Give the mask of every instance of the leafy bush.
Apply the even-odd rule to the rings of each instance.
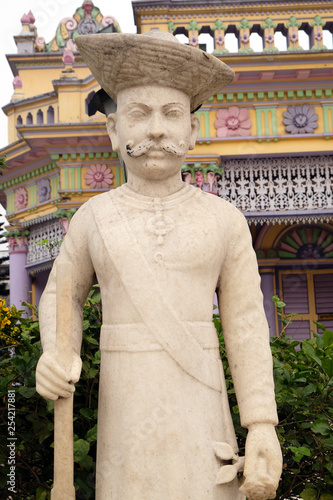
[[[292,318],[283,315],[282,303],[277,297],[275,301],[283,325],[282,336],[272,339],[271,346],[273,355],[277,405],[280,419],[278,433],[284,456],[284,470],[277,497],[281,499],[300,497],[306,500],[332,500],[333,478],[332,452],[333,444],[332,428],[333,406],[332,394],[333,376],[333,333],[318,325],[324,334],[314,334],[314,338],[300,343],[288,338],[285,334],[285,328]],[[3,403],[0,412],[1,441],[0,446],[0,464],[7,464],[8,451],[6,447],[7,429],[7,388],[16,389],[16,481],[17,493],[11,495],[14,500],[49,500],[53,473],[53,402],[47,402],[35,392],[35,368],[41,352],[38,322],[32,318],[25,318],[14,308],[10,314],[10,324],[6,321],[6,331],[0,333],[0,392]],[[76,499],[94,499],[95,456],[96,452],[98,380],[100,359],[99,336],[101,321],[100,295],[96,287],[90,294],[84,309],[82,358],[83,366],[80,382],[76,385],[74,401],[74,448]],[[240,453],[244,454],[246,431],[240,426],[238,408],[225,350],[220,319],[217,314],[213,319],[219,336],[222,361],[225,369],[227,389],[235,427],[239,439]],[[0,467],[0,488],[4,493],[0,498],[7,498],[7,479],[8,467]],[[8,316],[9,311],[3,310],[1,318]],[[30,307],[33,314],[37,314],[36,308]]]
[[[22,312],[17,312],[15,308],[16,313],[15,318],[10,325],[6,325],[6,333],[1,332],[0,371],[0,392],[2,403],[0,410],[0,464],[7,464],[8,451],[6,447],[8,422],[7,413],[7,389],[15,389],[16,403],[15,433],[16,441],[16,493],[10,495],[15,500],[42,500],[49,499],[52,485],[53,469],[53,402],[45,400],[35,392],[35,371],[38,360],[42,352],[38,322],[31,317],[27,318],[22,317]],[[96,288],[90,293],[84,308],[82,356],[83,362],[81,378],[76,387],[74,402],[74,437],[75,485],[77,489],[77,499],[94,499],[94,486],[97,424],[98,377],[100,360],[99,341],[99,334],[101,322],[100,295]],[[7,498],[7,479],[8,467],[0,467],[0,498]],[[37,314],[36,308],[30,306],[32,313]],[[11,331],[7,328],[12,326]]]

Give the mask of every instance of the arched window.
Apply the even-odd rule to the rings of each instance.
[[[22,117],[20,114],[17,118],[16,126],[17,124],[17,126],[21,126],[23,123]]]
[[[53,124],[54,122],[54,108],[51,106],[50,105],[47,111],[47,123],[49,124]]]
[[[93,92],[90,92],[85,100],[85,111],[88,116],[93,116],[95,113],[96,115],[97,110],[92,100],[95,94],[95,91],[91,91]]]
[[[43,113],[40,108],[37,113],[37,125],[42,125],[43,123]]]
[[[33,123],[33,117],[31,113],[29,112],[26,119],[26,124],[28,125],[32,125]]]

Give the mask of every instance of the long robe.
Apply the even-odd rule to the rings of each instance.
[[[135,252],[123,271],[121,265],[129,246],[124,230],[124,219],[146,262],[163,294],[163,299],[176,313],[214,364],[219,362],[223,379],[217,339],[211,320],[214,294],[218,287],[225,338],[243,426],[256,422],[277,423],[267,325],[264,313],[257,266],[246,221],[237,209],[220,199],[187,185],[167,198],[151,198],[133,193],[126,185],[90,200],[74,216],[62,247],[58,262],[66,258],[74,264],[74,289],[73,298],[76,314],[73,325],[75,338],[80,336],[80,309],[96,274],[101,289],[103,306],[103,325],[101,335],[101,363],[98,428],[96,500],[235,500],[240,498],[236,479],[226,485],[216,485],[216,476],[222,462],[214,455],[214,443],[227,442],[237,451],[224,383],[219,391],[199,381],[165,350],[152,330],[145,323],[145,314],[152,316],[152,310],[147,300],[132,302],[133,289],[140,293],[140,282]],[[49,328],[54,312],[52,305],[55,289],[56,264],[48,282],[41,308],[41,330]],[[160,325],[166,322],[168,311],[158,306],[153,310],[156,314],[156,330],[163,336]],[[119,209],[120,217],[110,207],[110,199]],[[111,229],[104,231],[100,223],[101,218]]]

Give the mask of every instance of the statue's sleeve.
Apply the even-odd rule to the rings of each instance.
[[[92,216],[90,206],[86,202],[73,217],[70,223],[68,232],[65,237],[60,249],[60,253],[55,261],[46,286],[40,301],[39,308],[39,319],[42,345],[44,351],[55,347],[56,331],[56,278],[57,268],[62,265],[63,260],[72,263],[72,270],[73,280],[72,285],[73,327],[72,329],[73,347],[78,354],[80,353],[81,342],[82,338],[82,312],[85,301],[94,281],[94,270],[89,251],[89,239],[88,228],[91,227],[90,220]]]
[[[218,288],[219,305],[227,353],[237,398],[242,426],[247,427],[251,424],[263,422],[277,424],[277,419],[272,366],[272,357],[269,342],[269,330],[263,306],[263,297],[260,286],[260,279],[256,257],[252,246],[251,235],[245,218],[235,207],[230,207],[230,212],[228,219],[228,237],[226,243],[226,254],[220,276]]]

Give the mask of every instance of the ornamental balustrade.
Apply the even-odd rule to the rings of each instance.
[[[30,234],[28,240],[27,266],[51,260],[50,248],[52,245],[52,258],[54,258],[58,255],[61,241],[63,240],[63,231],[59,219],[55,219],[39,224],[35,225],[30,228]]]
[[[193,17],[190,22],[178,18],[187,16],[172,15],[168,27],[169,32],[175,35],[185,35],[188,39],[188,43],[193,46],[202,48],[200,35],[209,34],[214,44],[213,54],[218,55],[224,55],[230,52],[234,53],[245,54],[256,52],[271,53],[276,53],[280,51],[301,51],[305,50],[318,51],[325,50],[332,47],[326,47],[324,43],[324,33],[333,34],[332,8],[326,8],[324,3],[320,9],[298,10],[278,10],[266,12],[251,11],[235,12],[228,12],[226,8],[222,14],[198,14]],[[229,50],[227,35],[233,35],[236,40],[238,49]],[[256,33],[256,43],[252,38]],[[279,42],[275,35],[279,34]]]
[[[219,183],[219,195],[233,204],[243,212],[255,213],[260,212],[299,211],[320,212],[332,211],[333,205],[332,194],[333,156],[317,156],[317,157],[252,159],[242,160],[233,159],[225,161],[223,165],[224,173],[222,179]]]

